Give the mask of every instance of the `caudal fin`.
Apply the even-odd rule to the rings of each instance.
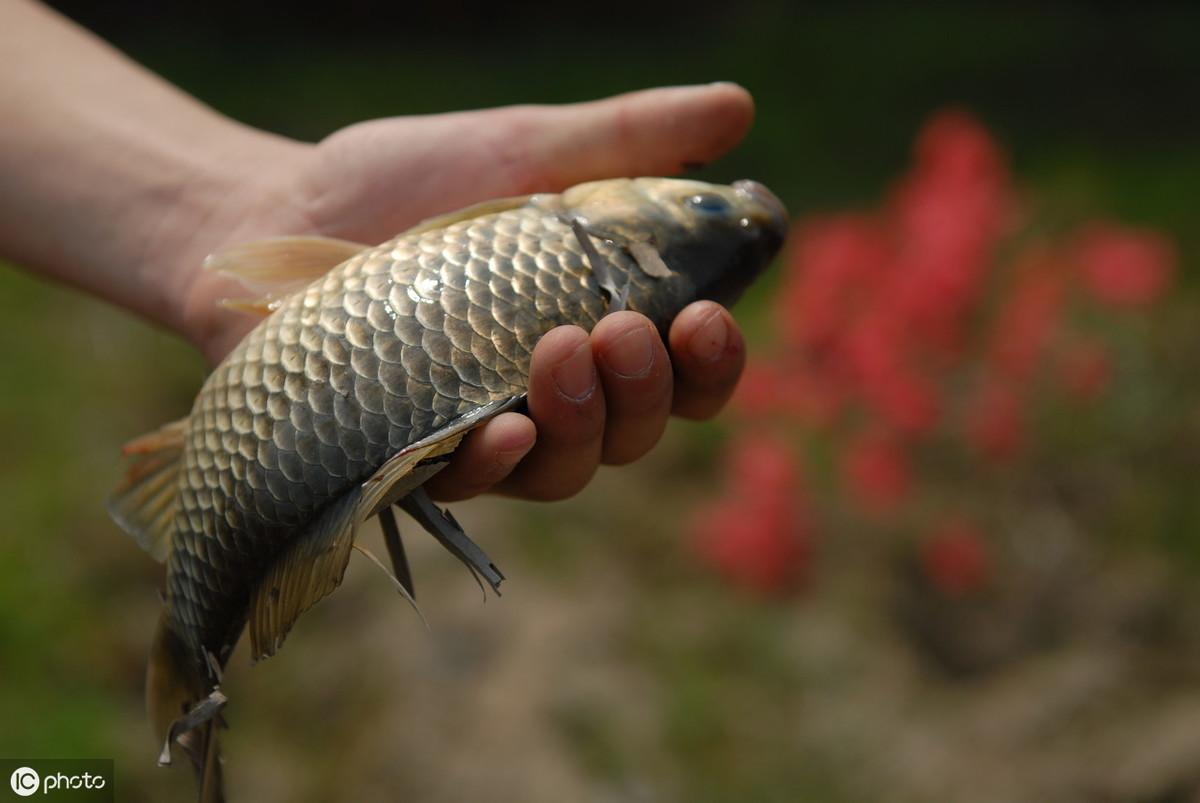
[[[146,688],[147,707],[162,749],[159,759],[160,766],[170,764],[172,744],[178,744],[189,758],[197,778],[199,803],[224,803],[224,798],[218,735],[222,723],[219,713],[226,699],[191,654],[190,650],[171,627],[164,616],[159,623],[148,665]]]

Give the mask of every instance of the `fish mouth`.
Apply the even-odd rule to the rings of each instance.
[[[777,196],[762,184],[756,181],[746,179],[737,181],[732,184],[733,189],[739,194],[747,196],[763,213],[759,220],[781,243],[786,236],[789,228],[790,219],[786,208]]]

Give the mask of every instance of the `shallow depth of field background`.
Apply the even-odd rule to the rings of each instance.
[[[483,601],[467,573],[419,532],[407,537],[430,634],[366,561],[353,558],[344,588],[304,617],[279,657],[250,668],[243,652],[230,663],[226,774],[233,800],[606,801],[1105,801],[1139,803],[1200,800],[1200,365],[1197,192],[1200,181],[1198,13],[1168,6],[1101,14],[1085,5],[967,11],[943,6],[836,6],[797,13],[788,3],[729,4],[719,12],[687,4],[385,4],[342,2],[305,17],[299,4],[209,3],[191,12],[127,0],[58,4],[154,69],[236,119],[309,140],[363,118],[529,102],[568,102],[651,85],[736,79],[756,94],[760,117],[743,147],[699,175],[719,181],[753,176],[777,191],[799,221],[792,249],[735,312],[750,334],[756,369],[736,408],[711,425],[676,423],[652,456],[625,470],[606,470],[574,501],[540,505],[481,498],[454,511],[508,575],[503,598]],[[189,772],[159,770],[142,706],[143,663],[157,613],[160,570],[106,519],[100,500],[117,478],[120,443],[186,411],[206,367],[185,345],[98,303],[3,268],[0,290],[0,755],[115,757],[119,800],[188,799]],[[947,262],[918,282],[902,278],[933,251]],[[914,230],[968,245],[924,252]],[[805,316],[836,311],[818,332]]]

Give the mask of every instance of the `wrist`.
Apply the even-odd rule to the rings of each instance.
[[[202,344],[205,327],[191,300],[204,255],[231,240],[282,232],[280,219],[289,205],[288,178],[299,173],[309,147],[238,124],[186,95],[47,8],[37,3],[0,2],[0,46],[9,62],[21,68],[0,71],[0,108],[16,110],[0,128],[0,258],[115,303]]]

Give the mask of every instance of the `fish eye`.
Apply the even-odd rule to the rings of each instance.
[[[686,200],[687,205],[700,212],[707,214],[718,214],[730,211],[730,205],[728,201],[721,196],[713,193],[700,193],[688,197]]]

